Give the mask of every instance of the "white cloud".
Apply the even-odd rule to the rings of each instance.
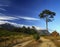
[[[9,16],[0,16],[0,20],[14,20],[19,19],[14,17]]]
[[[12,20],[19,19],[30,20],[32,21],[39,20],[38,18],[27,17],[17,16],[13,17],[11,16],[7,16],[4,14],[0,13],[0,20]]]
[[[10,16],[6,16],[5,14],[0,13],[0,20],[13,20],[20,19],[15,17]]]
[[[14,20],[19,19],[14,17],[8,16],[3,16],[1,17],[0,15],[0,20]]]
[[[6,11],[6,9],[2,8],[0,8],[0,10]]]
[[[25,17],[19,16],[19,18],[27,20],[38,20],[40,19],[29,17]]]
[[[8,16],[0,16],[0,20],[14,20],[19,18]]]

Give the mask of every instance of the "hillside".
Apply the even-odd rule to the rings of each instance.
[[[31,28],[30,27],[26,28],[25,26],[21,27],[17,27],[11,24],[7,23],[3,24],[2,25],[1,23],[0,28],[10,31],[16,30],[14,31],[20,32],[20,29],[23,33],[23,30],[26,32],[31,31],[30,30]],[[41,35],[49,35],[50,34],[49,31],[42,29],[43,30],[38,30],[34,27],[32,26],[33,29],[31,30],[35,29],[34,30]],[[21,28],[25,28],[23,29]],[[28,30],[29,31],[27,31],[27,30]]]

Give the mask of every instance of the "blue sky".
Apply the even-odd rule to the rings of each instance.
[[[45,22],[42,18],[41,20],[38,15],[39,15],[39,12],[40,14],[43,10],[47,9],[52,11],[56,13],[56,17],[55,15],[54,20],[53,22],[49,22],[49,30],[57,30],[59,33],[60,29],[60,21],[59,23],[60,17],[60,8],[59,4],[60,6],[60,1],[58,0],[0,0],[0,24],[7,23],[12,23],[12,24],[20,26],[20,25],[24,25],[28,26],[26,25],[31,26],[36,26],[42,28],[46,29],[45,28]]]

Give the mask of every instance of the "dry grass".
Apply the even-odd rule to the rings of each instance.
[[[53,41],[57,47],[60,47],[60,36],[55,37],[53,36],[44,36],[44,37]],[[59,41],[58,42],[58,40],[59,40]]]
[[[60,41],[55,40],[54,42],[57,47],[60,47]]]
[[[32,37],[30,36],[25,36],[27,37],[23,36],[14,36],[10,37],[9,35],[8,40],[1,41],[0,43],[0,47],[3,47],[13,45],[15,44],[24,42],[32,39]],[[1,37],[0,38],[1,39],[3,39],[4,38],[4,39],[8,37]]]

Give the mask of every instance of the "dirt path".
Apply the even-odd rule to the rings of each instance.
[[[12,47],[24,47],[24,46],[29,44],[29,43],[33,41],[34,40],[31,40],[20,44],[18,44]]]
[[[43,37],[41,37],[42,42],[43,40],[42,44],[41,44],[37,47],[56,47],[56,46],[51,40],[47,39],[46,39]]]
[[[41,42],[37,47],[57,47],[51,40],[47,39],[46,39],[43,37],[41,37],[40,40],[42,40],[42,44]],[[25,46],[30,44],[28,43],[33,43],[33,40],[31,40],[20,44],[18,44],[12,47],[25,47]],[[32,47],[33,47],[33,46],[32,45]],[[35,47],[35,46],[34,45],[34,47]]]

